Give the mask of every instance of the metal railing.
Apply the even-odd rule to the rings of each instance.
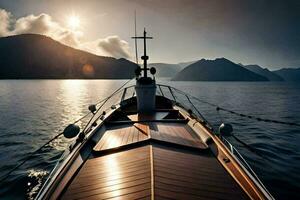
[[[247,162],[245,159],[239,152],[225,137],[221,136],[220,137],[220,138],[223,143],[229,150],[231,154],[245,170],[244,170],[248,175],[248,176],[252,177],[252,179],[256,184],[256,185],[260,187],[265,194],[267,196],[271,199],[275,199],[274,198],[261,181],[257,175]]]
[[[161,84],[157,84],[158,89],[157,91],[157,95],[160,95],[167,98],[171,100],[177,105],[184,108],[186,110],[187,110],[195,116],[198,118],[196,119],[206,125],[206,127],[210,129],[211,130],[213,130],[213,127],[205,117],[204,117],[195,103],[201,103],[201,100],[200,100],[193,96],[173,87],[166,85]]]
[[[196,106],[203,103],[208,104],[212,106],[218,106],[216,105],[205,101],[193,96],[173,87],[166,85],[161,84],[157,84],[156,95],[165,97],[172,101],[175,104],[183,108],[196,117],[196,119],[207,127],[211,130],[213,130],[212,126],[205,118],[201,113],[199,108]],[[119,105],[126,100],[136,96],[135,91],[135,85],[131,85],[122,89],[110,96],[104,99],[99,103],[97,111],[95,113],[86,125],[84,130],[86,131],[85,133],[89,136],[92,125],[99,120],[103,121],[104,112],[106,113],[114,109]],[[227,140],[224,137],[220,137],[223,143],[234,157],[245,170],[246,172],[253,180],[264,192],[266,195],[272,199],[274,199],[263,184],[247,162],[234,146]]]
[[[89,132],[90,127],[96,122],[100,119],[101,120],[104,115],[110,110],[115,108],[115,106],[126,100],[135,96],[135,92],[134,85],[132,85],[122,89],[110,96],[104,99],[104,101],[99,104],[96,112],[95,113],[86,125],[84,129],[85,134],[86,133]]]
[[[197,117],[197,119],[205,124],[212,130],[212,126],[210,124],[201,113],[199,109],[196,104],[200,103],[200,105],[203,101],[193,96],[175,88],[170,86],[161,84],[157,84],[156,95],[165,97],[169,99],[179,106],[187,110]],[[102,117],[104,111],[106,112],[110,110],[113,105],[117,105],[126,100],[135,96],[136,96],[135,91],[135,85],[131,85],[120,90],[114,94],[106,98],[99,104],[96,112],[95,113],[86,125],[86,130],[89,130],[92,124],[93,124]]]
[[[210,105],[214,107],[219,107],[216,105],[205,101],[186,93],[182,91],[167,85],[165,85],[157,84],[158,90],[157,89],[158,95],[159,95],[163,96],[172,100],[178,105],[186,109],[190,109],[194,115],[199,118],[198,119],[199,121],[204,122],[205,125],[212,130],[213,130],[212,126],[204,117],[199,110],[201,110],[194,104],[196,103],[200,103],[198,104],[204,103]],[[267,189],[247,162],[246,161],[245,159],[239,152],[225,137],[219,136],[224,145],[225,145],[231,154],[237,161],[245,170],[246,172],[252,179],[256,184],[257,186],[261,188],[265,195],[271,199],[274,199]]]
[[[197,117],[198,120],[205,124],[208,128],[212,130],[212,126],[205,118],[201,113],[195,104],[195,102],[201,103],[201,100],[197,99],[197,98],[182,91],[167,85],[159,84],[157,84],[157,86],[156,95],[161,96],[162,96],[169,99],[175,103],[177,105],[187,110]],[[131,85],[131,86],[126,87],[112,95],[108,97],[102,102],[98,105],[98,109],[86,125],[86,126],[85,130],[89,130],[90,127],[97,121],[102,118],[103,112],[108,112],[112,107],[112,105],[117,105],[126,100],[135,96],[135,85]]]

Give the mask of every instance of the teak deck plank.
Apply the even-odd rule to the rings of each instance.
[[[191,128],[187,124],[175,123],[170,123],[166,124],[164,123],[146,122],[144,123],[136,123],[127,125],[119,126],[113,126],[108,130],[105,133],[93,150],[96,152],[111,149],[130,144],[149,139],[150,138],[167,142],[204,149],[208,147],[199,139]]]
[[[249,199],[247,195],[227,172],[213,155],[210,151],[203,154],[197,153],[187,150],[173,148],[160,145],[146,145],[148,146],[138,147],[130,150],[124,151],[89,159],[86,162],[61,197],[61,199],[151,199],[152,191],[155,199]]]
[[[137,142],[148,139],[148,137],[141,131],[145,128],[143,126],[141,130],[138,129],[141,125],[136,125],[139,127],[137,127],[130,125],[125,125],[122,127],[116,127],[115,129],[107,130],[104,135],[94,148],[94,151],[100,151],[108,149],[116,148],[121,146]]]
[[[98,194],[90,196],[86,196],[82,199],[87,199],[91,200],[93,199],[97,200],[115,198],[122,198],[122,196],[125,196],[131,194],[136,193],[147,190],[147,193],[143,195],[149,195],[150,187],[150,185],[148,184],[142,184],[133,187],[127,188],[122,189],[109,192],[102,194]],[[71,197],[70,199],[72,199]]]
[[[225,170],[212,154],[208,153],[205,155],[201,155],[193,154],[183,150],[176,150],[165,148],[153,147],[154,171],[154,176],[155,194],[164,197],[174,197],[174,193],[176,199],[248,199],[247,195],[243,191],[229,174]],[[213,170],[210,170],[211,166]],[[203,172],[202,169],[206,169]]]
[[[91,188],[88,190],[76,190],[78,191],[76,194],[76,198],[84,198],[90,196],[97,195],[106,196],[107,194],[108,193],[116,191],[127,190],[131,190],[129,189],[135,190],[136,186],[140,188],[141,186],[150,182],[150,177],[146,178],[133,181],[123,183],[110,186],[93,185],[98,187]],[[76,193],[72,194],[73,195]],[[127,194],[126,192],[125,194]]]
[[[146,146],[124,152],[117,153],[96,158],[89,159],[84,165],[61,198],[62,199],[100,199],[119,198],[126,199],[141,198],[150,196],[151,192],[150,190],[151,184],[150,146]]]
[[[134,199],[143,200],[149,200],[151,199],[151,195],[150,197],[149,192],[147,188],[146,190],[144,190],[133,193],[121,196],[121,197],[110,198],[109,200],[130,200]]]
[[[119,118],[111,118],[110,123],[105,123],[106,132],[94,147],[90,159],[86,160],[78,171],[71,180],[60,196],[61,200],[78,199],[96,200],[101,199],[204,199],[250,199],[238,184],[225,169],[210,150],[204,151],[199,151],[194,148],[203,149],[208,149],[207,145],[203,143],[195,131],[184,121],[158,121],[164,119],[171,112],[167,111],[154,114],[137,114],[127,115],[126,122],[123,115]],[[130,144],[141,142],[139,145],[132,145]],[[141,141],[149,140],[149,142],[142,142]],[[125,148],[118,148],[125,145]]]
[[[125,183],[132,181],[148,178],[150,178],[146,175],[146,171],[140,171],[142,172],[141,174],[125,176],[121,177],[119,176],[115,176],[114,179],[96,179],[91,181],[74,184],[71,190],[73,190],[73,193],[78,193],[76,192],[91,190],[101,186],[102,187],[106,187],[115,185]],[[93,184],[94,181],[99,181],[99,184]],[[105,183],[100,183],[103,181]]]

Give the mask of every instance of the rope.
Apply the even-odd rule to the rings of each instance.
[[[24,164],[29,160],[30,160],[32,156],[38,152],[50,143],[59,137],[64,133],[63,132],[59,133],[59,134],[55,136],[39,148],[36,150],[32,152],[20,163],[10,170],[7,174],[3,175],[0,179],[0,183],[1,183],[8,178],[9,175],[20,167]]]
[[[48,141],[39,148],[36,150],[30,153],[29,154],[23,161],[14,167],[7,173],[4,175],[0,177],[0,183],[1,183],[7,179],[11,173],[12,173],[23,165],[29,160],[31,159],[31,157],[37,153],[50,143],[55,140],[62,135],[63,135],[63,131]],[[101,108],[107,101],[109,99],[119,91],[127,84],[134,79],[129,79],[131,80],[126,81],[123,85],[116,90],[109,96],[108,97],[101,100],[94,105],[97,105],[101,103],[103,104],[98,108],[98,112]],[[75,124],[82,120],[91,114],[91,112],[88,112],[88,113],[76,120],[73,124]],[[92,117],[85,127],[84,130],[91,121],[94,118]]]
[[[26,163],[27,161],[31,159],[31,157],[37,153],[50,143],[55,140],[62,135],[63,135],[63,132],[59,133],[59,134],[55,136],[44,144],[39,148],[36,150],[30,153],[29,154],[24,160],[13,168],[7,173],[4,175],[0,177],[0,183],[1,183],[7,179],[9,175]],[[86,114],[75,121],[74,122],[73,124],[75,124],[87,117],[90,113],[90,112]]]
[[[114,95],[126,85],[132,80],[135,78],[133,78],[131,79],[126,82],[120,87],[116,90],[109,96],[95,103],[95,105],[99,105],[100,103],[105,102],[99,107],[101,108],[107,101],[109,99]],[[86,117],[92,113],[90,112],[87,113],[83,116],[74,122],[75,125],[77,123]],[[98,108],[97,112],[99,110]]]
[[[266,157],[260,153],[258,151],[256,148],[252,147],[240,139],[238,138],[234,135],[232,135],[232,136],[235,140],[241,144],[251,152],[264,159],[266,159]]]
[[[72,124],[75,124],[87,117],[87,116],[91,114],[91,112],[86,113],[84,116],[81,117]]]
[[[109,96],[107,98],[103,99],[100,101],[95,104],[97,105],[103,102],[104,101],[106,101],[110,98],[116,93],[120,90],[131,81],[134,79],[135,79],[135,77],[131,79],[130,79],[127,81],[120,87],[116,90]]]
[[[236,112],[232,110],[220,107],[217,105],[200,99],[196,97],[190,95],[182,91],[172,87],[169,88],[171,88],[179,93],[183,94],[197,100],[198,101],[216,108],[217,111],[223,111],[236,115],[240,117],[251,119],[264,122],[281,124],[293,126],[299,126],[300,128],[300,123],[288,122],[280,121],[257,117],[251,115],[247,115],[240,113]],[[32,156],[38,152],[50,143],[59,137],[64,133],[62,132],[55,136],[39,148],[36,150],[32,152],[20,163],[10,170],[7,174],[3,175],[0,179],[0,183],[7,179],[9,175],[23,165],[29,160],[30,160]],[[96,112],[98,112],[108,100],[118,92],[126,85],[131,81],[134,79],[134,78],[127,81],[120,87],[116,90],[109,96],[108,97],[101,100],[94,105],[98,105],[101,104],[99,108],[98,108]],[[257,150],[248,145],[233,135],[234,139],[243,145],[249,150],[257,155],[261,157],[265,157],[264,156],[257,152]],[[88,112],[88,113],[76,120],[74,123],[75,124],[82,120],[91,114],[91,112]],[[84,128],[83,131],[84,132],[92,120],[93,118],[92,116],[91,118]]]
[[[256,116],[248,115],[236,112],[232,110],[227,109],[219,107],[216,107],[217,112],[218,111],[221,110],[219,111],[224,111],[237,116],[241,117],[255,120],[269,123],[283,124],[285,125],[296,126],[300,127],[300,124],[299,123],[291,122],[287,122],[276,120],[269,119],[257,117]]]
[[[223,108],[219,106],[216,104],[211,103],[198,98],[188,94],[182,91],[172,87],[170,87],[174,90],[184,95],[187,95],[196,100],[200,102],[211,106],[216,108],[217,111],[224,111],[237,116],[244,118],[246,118],[263,122],[272,123],[287,125],[291,126],[295,126],[300,127],[300,124],[298,123],[292,122],[288,122],[276,120],[264,118],[256,117],[257,116],[248,115],[240,113],[237,112],[226,108]]]
[[[99,112],[99,111],[105,104],[108,100],[118,92],[126,85],[131,81],[134,79],[135,79],[135,77],[127,81],[120,87],[111,94],[111,95],[104,99],[96,103],[97,106],[98,104],[102,103],[98,109],[97,109],[96,113]],[[89,120],[89,121],[86,125],[83,130],[83,134],[84,133],[95,115]]]

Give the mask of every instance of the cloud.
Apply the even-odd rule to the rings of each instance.
[[[110,36],[103,39],[102,39],[98,42],[98,46],[102,49],[109,54],[119,58],[121,57],[125,58],[129,58],[131,57],[129,49],[129,45],[126,41],[122,40],[117,36]]]
[[[31,15],[24,17],[20,18],[16,21],[14,31],[13,31],[15,34],[30,33],[49,34],[50,31],[53,26],[54,23],[49,15],[43,13],[37,16]]]
[[[69,46],[87,51],[99,55],[106,56],[110,56],[118,58],[122,58],[121,57],[129,59],[131,58],[130,48],[128,43],[117,36],[109,36],[105,38],[101,38],[91,41],[86,42],[82,42],[84,38],[84,33],[79,30],[72,30],[72,29],[62,25],[56,21],[49,15],[45,13],[42,13],[38,15],[29,15],[16,19],[14,19],[11,13],[5,10],[0,8],[0,37],[12,35],[23,34],[27,33],[40,34],[48,36],[60,42]]]
[[[110,36],[92,41],[79,44],[79,48],[86,51],[99,55],[106,56],[111,56],[117,58],[121,58],[132,59],[132,52],[131,54],[129,43],[124,40],[123,40],[118,36],[114,35],[116,36]]]
[[[0,8],[0,37],[2,37],[8,35],[9,26],[10,22],[11,14],[5,10]]]
[[[78,47],[79,41],[81,39],[82,33],[79,31],[74,31],[62,26],[57,22],[53,20],[53,19],[50,15],[43,13],[42,14],[35,16],[37,15],[30,15],[17,19],[11,32],[13,34],[20,34],[29,33],[46,35],[67,45],[74,47]]]
[[[60,33],[59,34],[56,38],[56,40],[57,40],[67,45],[72,46],[76,48],[79,48],[80,46],[80,40],[82,36],[80,35],[83,35],[79,32],[76,33],[71,31],[65,30],[67,31],[64,31]]]
[[[74,31],[62,26],[58,23],[52,19],[50,15],[43,13],[39,15],[29,15],[18,19],[14,19],[11,13],[3,9],[0,9],[0,35],[1,37],[5,36],[22,34],[29,33],[46,35],[65,44],[73,47],[77,47],[81,38],[82,34],[80,31]]]

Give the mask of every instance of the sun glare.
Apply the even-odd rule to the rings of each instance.
[[[72,15],[74,16],[70,16],[68,19],[68,23],[69,27],[73,29],[77,29],[80,25],[80,20],[78,16]]]

